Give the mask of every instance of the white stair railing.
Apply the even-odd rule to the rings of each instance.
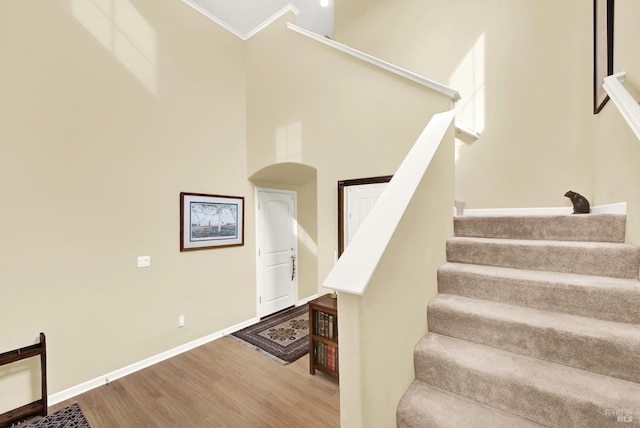
[[[289,29],[316,41],[340,51],[355,58],[402,77],[420,85],[431,89],[448,96],[455,102],[461,99],[460,94],[454,89],[442,84],[382,60],[343,44],[337,42],[290,23],[287,24]]]
[[[407,209],[442,141],[448,128],[453,121],[455,112],[451,111],[435,114],[401,165],[347,248],[324,281],[322,286],[338,291],[362,296],[365,292],[370,280]]]
[[[624,86],[622,83],[625,79],[626,75],[624,71],[612,75],[605,78],[603,86],[611,99],[620,111],[622,115],[635,134],[638,139],[640,139],[640,106],[637,102]]]
[[[452,236],[451,205],[454,199],[454,110],[433,115],[431,120],[398,169],[384,191],[323,283],[325,287],[338,291],[341,426],[353,428],[379,428],[395,426],[397,403],[414,379],[413,352],[415,345],[427,332],[426,303],[437,294],[437,268],[446,261],[445,241]]]

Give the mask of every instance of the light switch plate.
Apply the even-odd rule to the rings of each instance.
[[[137,265],[139,268],[144,267],[150,267],[151,262],[150,260],[150,256],[139,256],[137,261]]]

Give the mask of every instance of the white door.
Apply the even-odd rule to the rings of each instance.
[[[297,238],[297,226],[296,209],[297,197],[296,192],[270,189],[257,189],[257,243],[258,255],[257,272],[258,294],[258,317],[263,317],[292,306],[297,302],[298,287]]]
[[[365,219],[375,204],[386,187],[388,182],[376,183],[349,186],[347,189],[346,204],[344,212],[346,216],[342,223],[346,225],[344,229],[344,248],[346,248]]]

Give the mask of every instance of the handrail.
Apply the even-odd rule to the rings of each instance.
[[[455,102],[461,99],[460,94],[454,89],[397,66],[345,45],[302,28],[293,24],[287,23],[288,28],[299,33],[354,57],[371,64],[433,90],[448,96]]]
[[[628,91],[622,84],[627,74],[623,71],[612,75],[605,78],[603,86],[611,99],[618,108],[624,118],[635,134],[638,139],[640,139],[640,106]]]
[[[455,116],[455,111],[452,110],[434,115],[400,166],[348,246],[324,281],[323,286],[330,289],[356,295],[363,295],[393,235],[436,152]]]
[[[448,96],[455,102],[461,99],[459,92],[452,88],[424,77],[362,52],[312,32],[296,25],[288,23],[288,28],[301,34],[346,53],[352,56],[421,85]],[[242,34],[234,28],[216,16],[208,10],[192,0],[181,0],[186,4],[201,13],[208,18],[241,39],[246,41],[289,11],[297,16],[301,13],[291,2],[262,23],[246,34]],[[477,136],[470,134],[472,137],[479,138]]]
[[[470,142],[475,142],[481,137],[481,133],[475,130],[470,127],[460,124],[456,124],[455,130],[456,132],[456,136],[462,140]]]

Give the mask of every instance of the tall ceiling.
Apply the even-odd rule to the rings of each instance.
[[[290,4],[294,5],[300,12],[297,18],[297,25],[318,34],[333,38],[333,19],[334,5],[333,0],[329,0],[326,7],[321,6],[321,0],[186,0],[205,10],[242,35],[246,35],[266,20],[285,7]]]

